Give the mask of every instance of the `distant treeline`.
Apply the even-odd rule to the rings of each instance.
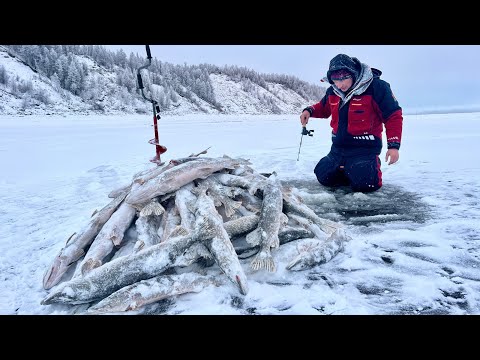
[[[102,76],[89,76],[89,66],[83,61],[79,61],[78,55],[91,59],[98,72],[107,71],[115,74],[115,82],[120,88],[118,95],[123,102],[131,102],[133,98],[140,98],[137,82],[137,69],[148,63],[148,59],[132,52],[128,55],[121,49],[112,52],[102,45],[9,45],[4,47],[36,72],[49,78],[58,91],[62,89],[82,98],[86,103],[99,106],[105,94],[106,84],[113,81]],[[297,93],[307,101],[320,99],[325,92],[325,88],[310,84],[293,76],[278,74],[260,74],[244,67],[232,66],[219,66],[207,64],[193,65],[176,65],[153,58],[147,73],[143,78],[145,89],[152,89],[147,93],[158,101],[162,108],[167,109],[181,96],[196,104],[194,95],[210,104],[221,112],[222,108],[215,98],[209,74],[225,74],[235,81],[241,82],[243,90],[252,93],[273,110],[275,106],[268,98],[255,92],[253,83],[268,90],[267,82],[278,83]],[[17,79],[7,77],[4,69],[0,68],[0,83],[4,84],[13,94],[25,93],[31,90],[29,84],[18,83]],[[34,94],[40,101],[42,94]],[[151,87],[153,83],[158,87]]]

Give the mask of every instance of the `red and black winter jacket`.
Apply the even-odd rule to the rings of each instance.
[[[332,86],[328,88],[325,95],[320,102],[304,109],[310,112],[312,118],[327,118],[331,116],[330,124],[332,128],[332,150],[347,155],[356,155],[372,153],[380,154],[382,147],[382,141],[383,123],[385,125],[388,149],[394,148],[399,150],[401,142],[403,118],[402,110],[392,92],[389,83],[379,78],[380,71],[372,68],[374,76],[372,82],[362,94],[351,97],[349,101],[341,107],[341,98],[334,93]]]

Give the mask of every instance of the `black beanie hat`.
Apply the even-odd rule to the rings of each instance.
[[[352,73],[353,77],[353,83],[355,83],[359,75],[360,69],[359,67],[360,63],[358,59],[344,54],[338,54],[331,60],[329,65],[329,69],[327,73],[327,78],[330,84],[334,84],[331,78],[331,73],[342,69],[346,70],[351,73]]]

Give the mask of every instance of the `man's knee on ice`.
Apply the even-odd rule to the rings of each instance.
[[[316,176],[319,183],[323,185],[328,187],[332,187],[341,185],[345,181],[340,181],[339,176],[337,169],[337,166],[328,156],[321,159],[317,164],[314,170]]]
[[[356,159],[349,163],[347,172],[351,181],[351,187],[354,192],[371,192],[380,189],[382,185],[382,173],[380,168],[381,164],[378,156],[364,156]]]

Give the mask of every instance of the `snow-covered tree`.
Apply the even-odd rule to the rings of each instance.
[[[7,85],[8,83],[9,77],[4,66],[2,65],[0,65],[0,84],[2,84]]]

